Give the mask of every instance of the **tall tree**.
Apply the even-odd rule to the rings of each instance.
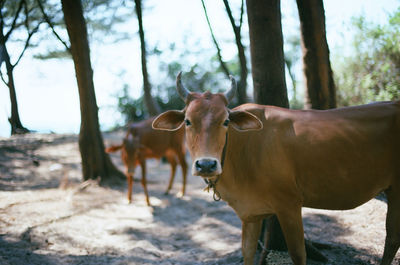
[[[102,136],[100,132],[98,117],[98,107],[96,101],[93,79],[93,73],[90,58],[90,51],[88,42],[86,25],[82,8],[81,0],[61,0],[65,23],[70,41],[70,48],[75,67],[75,71],[77,80],[80,101],[81,119],[81,123],[79,137],[79,145],[82,161],[83,180],[101,178],[102,183],[116,180],[115,176],[123,178],[123,174],[117,170],[104,150],[104,146]]]
[[[7,81],[4,77],[0,69],[0,75],[3,82],[5,83],[9,90],[11,106],[11,117],[9,117],[9,121],[11,128],[11,134],[27,133],[29,130],[23,126],[20,118],[14,78],[14,69],[20,61],[29,45],[32,37],[38,30],[40,24],[44,22],[43,20],[36,20],[35,25],[31,25],[30,20],[34,20],[30,17],[34,16],[34,9],[24,0],[20,0],[16,6],[14,1],[14,3],[3,1],[0,2],[0,66],[4,63],[6,67]],[[11,62],[10,54],[7,48],[7,43],[10,39],[10,37],[14,31],[18,30],[20,28],[25,28],[27,37],[26,37],[24,46],[15,63]],[[6,31],[6,26],[9,29]]]
[[[240,70],[240,78],[238,84],[237,90],[238,104],[242,104],[247,102],[247,78],[248,74],[247,61],[245,53],[245,48],[242,42],[241,35],[241,31],[243,23],[244,4],[244,0],[241,1],[241,8],[240,15],[239,24],[237,25],[233,17],[231,9],[228,0],[223,0],[227,14],[234,32],[236,45],[238,50],[238,55]]]
[[[280,0],[263,1],[253,0],[247,0],[247,9],[249,28],[252,69],[254,96],[256,103],[267,105],[273,105],[287,108],[289,107],[285,77],[285,62],[283,48],[283,41],[281,21]],[[266,220],[263,225],[262,236],[267,249],[276,250],[287,250],[286,243],[278,220],[275,215]],[[306,243],[307,256],[317,260],[326,261],[326,258],[315,249],[311,243]],[[264,265],[266,252],[264,250],[259,263]]]
[[[324,8],[322,0],[297,0],[298,9],[301,27],[301,39],[303,54],[303,69],[305,78],[306,96],[305,108],[322,109],[336,108],[336,100],[335,87],[329,57],[329,50],[326,37]]]
[[[15,87],[14,77],[13,70],[15,66],[11,62],[10,56],[6,47],[6,42],[5,37],[1,29],[0,32],[0,46],[1,60],[2,60],[1,64],[4,62],[6,66],[7,76],[7,80],[3,79],[3,74],[1,74],[2,79],[9,89],[10,98],[11,106],[11,117],[8,118],[11,128],[11,135],[22,133],[26,133],[30,131],[22,125],[19,114],[18,105]]]
[[[285,74],[282,31],[280,5],[280,0],[263,1],[251,0],[247,0],[247,9],[249,29],[253,84],[254,90],[254,98],[256,103],[267,105],[274,105],[284,107],[288,107],[288,101]]]
[[[272,105],[289,108],[285,78],[285,66],[283,47],[283,41],[280,6],[280,0],[261,1],[255,0],[246,0],[249,27],[253,85],[255,102],[264,105]],[[265,241],[269,249],[278,250],[285,250],[286,246],[280,226],[277,219],[274,215],[267,220],[266,237]]]
[[[135,8],[137,15],[139,27],[139,32],[141,47],[141,61],[143,81],[144,96],[145,104],[150,115],[154,116],[161,112],[161,108],[153,98],[151,94],[151,86],[147,69],[147,62],[146,55],[147,57],[146,49],[146,45],[143,26],[142,11],[142,5],[141,0],[135,0]]]

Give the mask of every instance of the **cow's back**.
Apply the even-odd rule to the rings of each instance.
[[[231,147],[242,155],[231,155],[233,165],[230,173],[246,175],[246,180],[256,184],[248,189],[255,193],[265,191],[271,192],[272,196],[277,188],[301,197],[304,206],[331,209],[348,209],[358,206],[388,187],[400,177],[400,102],[384,102],[356,107],[352,107],[323,111],[300,111],[250,104],[240,106],[236,109],[249,111],[257,116],[263,121],[264,127],[262,131],[247,134],[232,132],[237,147]],[[251,159],[245,160],[245,153],[252,154]]]
[[[176,131],[168,131],[154,130],[152,127],[152,123],[155,117],[136,123],[131,124],[129,127],[129,131],[132,135],[140,140],[140,144],[146,147],[147,155],[149,157],[155,157],[155,158],[163,156],[168,150],[174,150],[179,151],[183,150],[184,142],[184,129],[183,127]]]
[[[399,151],[400,145],[400,106],[398,102],[384,102],[325,111],[294,111],[287,115],[292,122],[291,128],[285,128],[284,135],[280,140],[292,164],[297,184],[303,196],[305,206],[332,209],[347,209],[355,207],[369,200],[383,190],[387,189],[400,175]]]

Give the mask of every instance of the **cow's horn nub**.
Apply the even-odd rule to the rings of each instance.
[[[237,85],[235,80],[233,76],[231,75],[229,75],[229,77],[231,81],[231,87],[229,91],[228,89],[228,91],[224,93],[224,95],[229,103],[233,98],[234,97]]]
[[[183,86],[181,80],[181,76],[182,72],[179,72],[177,76],[176,81],[177,89],[178,93],[183,100],[186,101],[186,99],[190,92],[184,87]]]

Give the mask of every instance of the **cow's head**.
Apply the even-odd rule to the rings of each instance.
[[[181,82],[181,72],[177,77],[177,91],[186,104],[185,108],[181,111],[173,110],[162,113],[154,120],[152,125],[154,129],[173,131],[178,129],[184,125],[186,129],[186,142],[192,158],[193,163],[192,168],[192,175],[198,175],[212,180],[218,175],[222,173],[221,159],[224,147],[226,143],[226,137],[229,127],[241,132],[252,130],[258,130],[263,127],[262,122],[254,115],[248,112],[242,111],[233,111],[227,108],[228,103],[234,96],[236,88],[236,80],[230,75],[231,87],[227,92],[214,94],[209,92],[201,93],[190,92],[184,88]]]

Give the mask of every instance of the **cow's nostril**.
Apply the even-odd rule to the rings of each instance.
[[[200,159],[195,162],[195,167],[198,172],[203,173],[209,174],[215,172],[217,168],[217,161],[213,159]]]
[[[197,160],[195,163],[196,170],[198,171],[202,171],[202,168],[200,160]]]
[[[217,168],[217,163],[214,159],[213,161],[210,161],[210,167],[209,165],[210,170],[215,171]]]

